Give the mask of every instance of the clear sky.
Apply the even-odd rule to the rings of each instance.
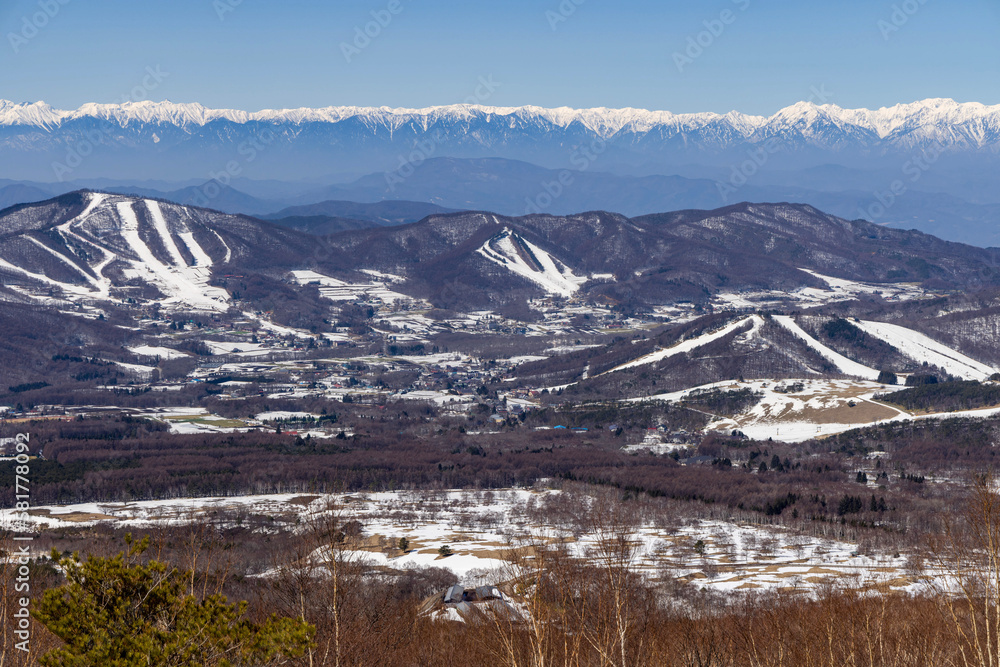
[[[479,93],[482,102],[500,106],[638,107],[682,112],[735,110],[766,115],[825,89],[831,102],[844,107],[877,107],[932,97],[1000,104],[1000,2],[993,0],[720,0],[679,2],[670,0],[323,0],[0,0],[0,98],[19,102],[43,100],[62,109],[138,96],[241,109],[338,106],[425,106],[463,102]],[[165,75],[153,82],[145,72],[156,67]],[[375,38],[354,40],[366,25]],[[385,25],[373,23],[373,11]]]

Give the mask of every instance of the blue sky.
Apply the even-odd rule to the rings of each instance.
[[[680,112],[737,110],[766,115],[824,89],[832,102],[845,107],[875,107],[933,97],[1000,104],[1000,4],[994,0],[841,0],[837,1],[721,0],[683,2],[640,0],[509,0],[487,3],[452,0],[271,0],[17,0],[0,2],[0,98],[19,102],[43,100],[60,108],[120,100],[142,84],[147,66],[168,74],[141,94],[160,99],[246,109],[341,105],[418,107],[462,102],[480,93],[483,102],[495,105],[642,107]],[[385,26],[368,26],[375,38],[354,43],[356,32],[374,20],[371,12],[381,13]],[[490,94],[479,82],[482,77],[497,84]]]

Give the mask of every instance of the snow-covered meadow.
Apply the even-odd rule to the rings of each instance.
[[[253,516],[268,518],[261,530],[275,530],[278,524],[299,532],[334,512],[339,522],[358,521],[362,526],[363,545],[351,557],[372,566],[403,570],[432,566],[450,569],[465,584],[485,583],[500,577],[510,551],[528,544],[562,543],[572,555],[593,560],[607,534],[581,519],[593,497],[573,495],[550,489],[505,489],[501,490],[410,491],[325,495],[294,494],[161,500],[123,503],[90,503],[32,508],[26,521],[31,529],[41,531],[106,523],[121,528],[189,524],[217,521],[237,523]],[[769,589],[808,591],[820,585],[848,583],[854,587],[881,586],[914,591],[927,583],[926,577],[909,574],[907,555],[860,553],[857,543],[802,534],[777,526],[751,525],[718,520],[638,518],[627,529],[633,550],[632,567],[656,582],[669,577],[702,589],[724,592]],[[0,527],[13,527],[16,518],[12,509],[0,510]],[[400,537],[410,542],[406,554],[397,548]],[[447,546],[452,555],[442,556],[440,548]]]

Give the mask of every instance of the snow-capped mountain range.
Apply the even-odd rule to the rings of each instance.
[[[454,105],[415,109],[340,107],[247,111],[207,108],[201,105],[143,101],[118,104],[87,104],[75,110],[58,110],[42,102],[19,104],[0,100],[0,156],[20,161],[0,171],[0,177],[43,180],[38,172],[57,179],[92,177],[190,178],[204,175],[192,172],[191,164],[206,164],[215,170],[235,160],[239,174],[256,178],[297,179],[337,173],[393,170],[434,157],[499,157],[524,160],[545,166],[584,170],[599,160],[610,167],[691,163],[729,165],[749,147],[767,147],[768,155],[808,156],[811,164],[842,161],[838,158],[893,156],[928,149],[992,157],[1000,155],[1000,106],[932,99],[875,110],[846,109],[830,104],[797,103],[766,118],[737,112],[678,114],[637,109],[585,109]]]
[[[647,135],[655,133],[662,137],[699,132],[707,137],[752,139],[794,133],[824,145],[838,129],[845,137],[854,136],[909,145],[936,140],[947,146],[981,148],[1000,144],[1000,105],[989,106],[978,103],[959,103],[950,99],[930,99],[881,109],[844,109],[836,105],[801,102],[785,108],[769,117],[743,114],[735,111],[722,115],[712,112],[684,114],[628,108],[620,109],[598,108],[587,109],[461,105],[439,106],[420,109],[377,107],[337,107],[247,111],[228,109],[209,109],[198,103],[142,102],[115,104],[86,104],[75,110],[58,110],[43,102],[17,104],[0,99],[0,126],[37,128],[52,132],[76,120],[91,119],[110,122],[124,128],[147,125],[170,125],[189,131],[220,121],[237,124],[259,123],[298,126],[314,123],[333,125],[352,120],[376,133],[413,126],[428,131],[438,124],[475,123],[512,131],[530,126],[563,131],[577,125],[597,137],[607,140],[620,135]]]

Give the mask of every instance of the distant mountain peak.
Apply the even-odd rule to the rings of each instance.
[[[925,124],[969,122],[978,118],[1000,123],[1000,105],[989,106],[979,103],[960,103],[948,98],[933,98],[879,109],[846,109],[830,104],[819,105],[805,100],[786,107],[768,117],[745,114],[734,110],[724,114],[711,112],[676,114],[668,111],[627,108],[544,108],[535,106],[503,107],[461,104],[418,108],[366,107],[349,106],[317,108],[269,109],[253,112],[230,109],[210,109],[198,103],[184,103],[143,101],[114,104],[87,103],[74,110],[58,110],[43,102],[19,104],[0,99],[0,125],[46,127],[86,117],[113,121],[124,126],[134,122],[173,125],[179,127],[202,126],[220,119],[240,124],[254,121],[277,123],[339,123],[353,118],[391,127],[420,120],[426,127],[444,119],[451,121],[472,120],[500,123],[503,118],[539,122],[565,129],[576,123],[605,139],[624,131],[644,133],[656,128],[698,128],[721,121],[728,124],[744,138],[765,127],[796,121],[814,122],[821,118],[833,118],[845,124],[855,124],[868,129],[879,129],[882,136],[917,120]]]

